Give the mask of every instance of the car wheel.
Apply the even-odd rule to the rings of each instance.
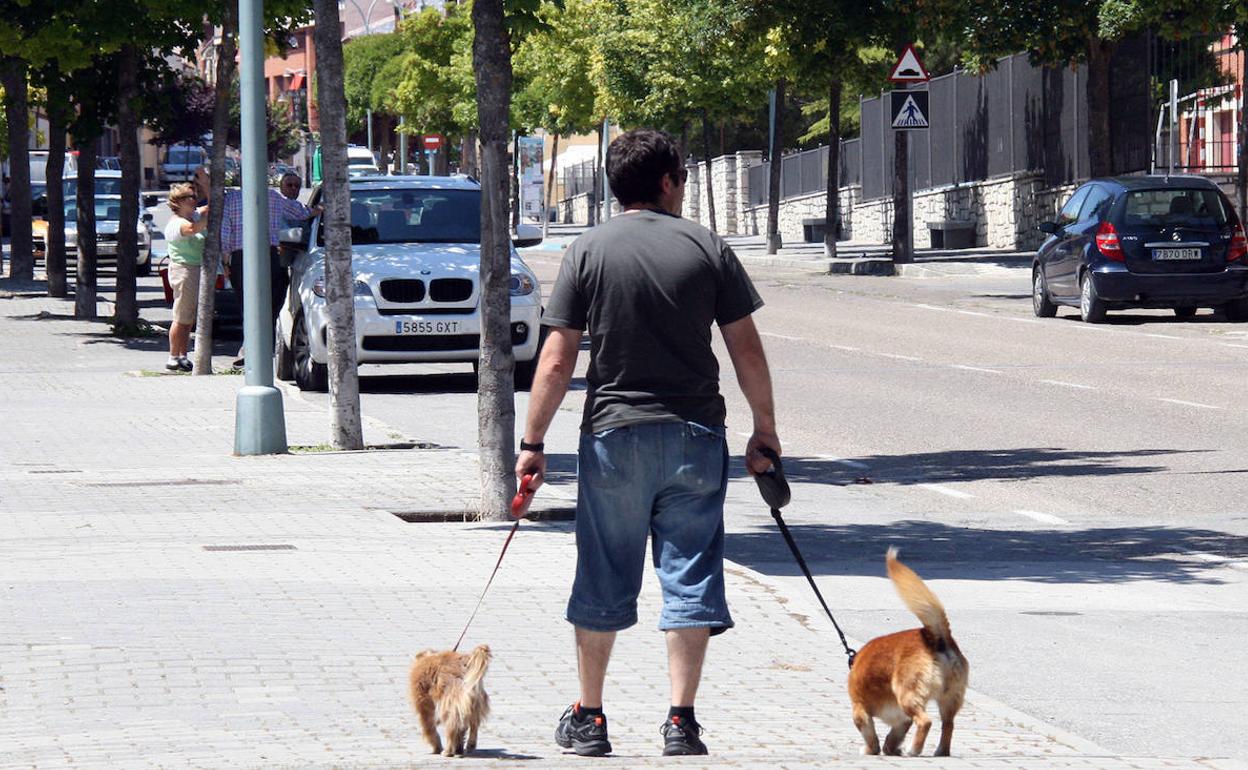
[[[1044,279],[1042,270],[1038,267],[1033,270],[1033,311],[1036,317],[1049,318],[1055,317],[1057,310],[1056,304],[1052,302],[1048,294]]]
[[[1173,311],[1176,317],[1183,319],[1194,317],[1198,309],[1193,306],[1174,307]]]
[[[1248,321],[1248,299],[1238,299],[1224,305],[1224,313],[1229,321],[1238,322]]]
[[[275,374],[278,379],[284,381],[291,381],[295,379],[295,359],[294,352],[287,345],[278,325],[275,329]]]
[[[300,390],[318,392],[325,392],[328,388],[328,370],[326,364],[319,364],[312,358],[309,334],[303,317],[299,316],[295,322],[293,337],[294,379]]]
[[[1090,272],[1085,271],[1081,277],[1080,286],[1080,315],[1082,320],[1087,323],[1100,323],[1104,321],[1107,310],[1105,304],[1096,294]]]

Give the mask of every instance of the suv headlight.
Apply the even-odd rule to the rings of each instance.
[[[366,297],[372,299],[373,295],[370,288],[366,282],[359,280],[355,280],[353,286],[353,295],[356,297]],[[325,277],[321,276],[313,281],[312,290],[315,295],[322,298],[326,297]]]
[[[535,282],[530,276],[524,273],[512,273],[510,277],[509,286],[509,291],[511,296],[525,296],[531,294],[535,288]]]

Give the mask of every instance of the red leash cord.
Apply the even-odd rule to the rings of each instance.
[[[503,545],[495,566],[484,588],[472,613],[452,650],[457,651],[478,612],[489,589],[500,567],[506,551],[518,529],[522,519],[526,516],[535,492],[530,486],[533,476],[525,474],[521,481],[520,487],[511,504],[511,514],[515,521]]]

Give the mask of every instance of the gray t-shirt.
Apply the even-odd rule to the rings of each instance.
[[[691,421],[713,426],[725,423],[726,409],[719,391],[719,365],[711,347],[711,323],[725,325],[744,318],[763,304],[735,254],[721,238],[695,222],[658,212],[645,210],[621,214],[578,237],[568,248],[543,318],[544,325],[589,331],[591,346],[587,397],[581,429],[589,433],[629,424],[666,421]]]

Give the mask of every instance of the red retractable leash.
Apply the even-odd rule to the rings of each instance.
[[[533,479],[533,474],[525,474],[521,480],[520,487],[511,504],[511,514],[515,521],[504,543],[493,571],[485,586],[471,615],[452,650],[457,651],[477,613],[498,571],[507,549],[519,526],[521,521],[527,514],[535,493],[534,489],[530,485]]]

